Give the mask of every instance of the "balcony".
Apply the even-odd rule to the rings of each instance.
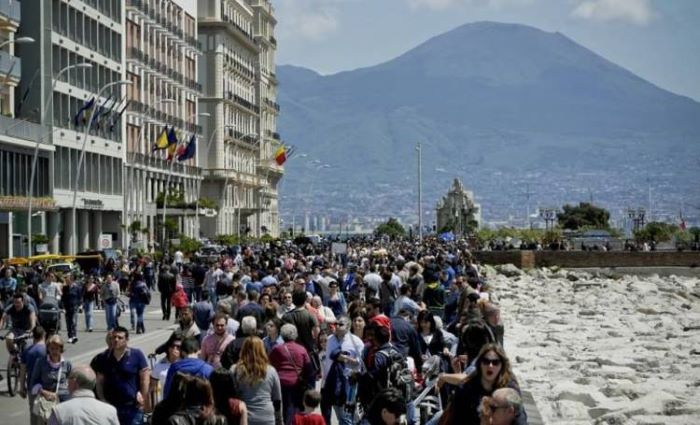
[[[50,145],[48,140],[47,133],[41,125],[30,122],[17,119],[13,119],[2,115],[0,115],[0,127],[3,134],[25,140],[35,142],[43,137],[43,144]]]
[[[8,19],[13,21],[20,22],[21,20],[21,15],[20,2],[16,0],[0,0],[0,15],[4,16]]]
[[[3,76],[9,75],[9,78],[18,81],[21,79],[21,59],[1,50],[0,53],[0,75]]]
[[[272,45],[276,47],[277,47],[277,41],[275,37],[274,36],[270,36],[269,40]]]

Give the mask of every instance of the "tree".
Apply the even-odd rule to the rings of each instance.
[[[642,229],[635,232],[635,239],[640,242],[646,241],[663,242],[669,241],[679,230],[678,225],[659,222],[650,222]]]
[[[403,226],[399,223],[397,219],[393,218],[389,218],[387,222],[379,225],[374,231],[375,235],[380,236],[384,235],[388,236],[392,239],[404,237],[406,232]]]
[[[578,206],[568,205],[563,205],[563,211],[557,214],[557,219],[560,226],[564,229],[578,230],[586,226],[601,229],[609,229],[609,224],[610,214],[607,210],[595,206],[589,203],[581,202]]]
[[[238,244],[240,242],[240,238],[237,236],[233,234],[219,234],[221,235],[215,235],[214,240],[217,244],[228,247],[231,246]]]

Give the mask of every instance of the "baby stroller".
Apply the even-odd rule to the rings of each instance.
[[[46,332],[46,337],[57,334],[60,330],[61,322],[61,313],[62,311],[59,307],[58,301],[52,298],[48,298],[39,306],[38,319],[39,324],[43,327]]]

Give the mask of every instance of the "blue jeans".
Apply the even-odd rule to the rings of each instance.
[[[132,331],[135,328],[136,324],[136,303],[130,299],[129,301],[130,319],[131,327]]]
[[[93,329],[94,323],[94,301],[89,301],[91,302],[84,302],[83,305],[83,309],[85,317],[85,318],[86,329]]]
[[[339,425],[353,425],[353,413],[346,410],[345,406],[338,405],[334,405],[333,408],[337,417]]]
[[[143,425],[144,412],[138,408],[132,407],[125,408],[117,408],[118,417],[120,425]]]
[[[134,302],[133,305],[133,310],[131,311],[134,311],[136,316],[136,323],[137,329],[139,328],[143,328],[144,326],[144,313],[146,305],[147,304],[145,304],[141,302]]]
[[[116,316],[117,308],[117,302],[111,304],[106,302],[105,303],[105,316],[106,320],[107,330],[113,330],[117,325],[117,314]]]

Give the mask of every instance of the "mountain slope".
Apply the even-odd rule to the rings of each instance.
[[[696,153],[700,134],[700,103],[661,89],[588,50],[559,33],[549,33],[522,25],[482,22],[465,25],[431,39],[395,59],[376,66],[325,76],[302,68],[286,66],[277,67],[280,84],[279,100],[282,107],[279,128],[286,140],[333,166],[336,172],[318,182],[316,190],[326,190],[329,185],[347,182],[356,187],[370,188],[376,184],[405,182],[406,167],[415,164],[413,145],[419,141],[425,142],[424,159],[454,174],[508,166],[516,160],[524,169],[538,169],[559,162],[573,163],[583,168],[609,165],[630,158],[626,153],[631,149],[640,149],[650,157],[678,146]],[[288,187],[298,189],[308,175],[300,169],[302,161],[289,161]],[[427,183],[442,191],[438,178],[428,177]],[[470,176],[474,183],[478,192],[478,178]]]

